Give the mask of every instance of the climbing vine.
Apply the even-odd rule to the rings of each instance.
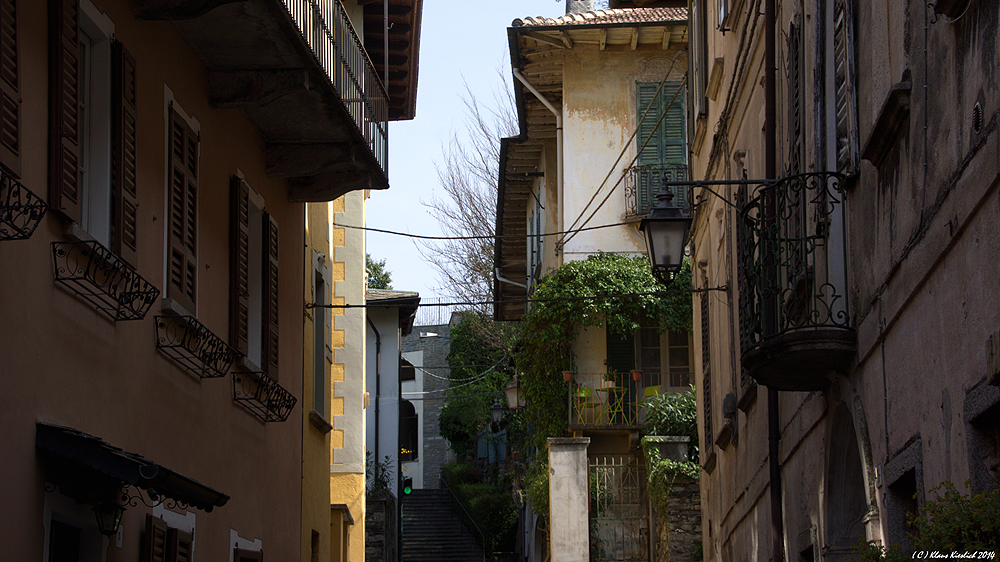
[[[646,259],[608,253],[598,253],[585,260],[569,262],[542,278],[532,296],[533,301],[521,324],[516,354],[516,363],[523,391],[528,403],[526,413],[536,453],[534,467],[547,466],[546,438],[566,436],[568,428],[567,397],[569,389],[560,372],[576,370],[572,346],[582,329],[588,327],[604,327],[618,335],[632,334],[644,319],[659,319],[661,330],[691,331],[691,293],[659,295],[648,294],[664,291],[664,287],[654,279]],[[529,501],[537,512],[546,513],[548,488],[539,482],[548,475],[539,469],[526,473],[526,488]],[[689,289],[691,285],[690,266],[686,264],[672,284],[671,289]]]

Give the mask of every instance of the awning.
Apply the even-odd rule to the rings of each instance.
[[[106,481],[110,478],[147,491],[151,496],[168,498],[182,504],[209,512],[226,504],[229,496],[138,455],[113,446],[98,438],[72,428],[36,423],[36,446],[51,463],[56,463],[59,469],[51,471],[63,475],[72,473],[74,481],[84,480]]]

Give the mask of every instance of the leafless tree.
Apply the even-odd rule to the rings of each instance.
[[[423,202],[438,221],[445,235],[451,237],[488,237],[424,242],[420,254],[438,270],[444,291],[461,302],[492,302],[494,261],[493,238],[495,231],[500,139],[517,134],[517,119],[512,91],[506,85],[502,69],[498,66],[499,85],[493,89],[493,103],[489,106],[480,103],[466,81],[462,100],[465,110],[464,130],[452,132],[448,142],[442,146],[442,160],[435,163],[439,182],[444,191],[443,197],[432,196],[430,201]],[[474,308],[484,313],[490,313],[492,309],[488,304]]]

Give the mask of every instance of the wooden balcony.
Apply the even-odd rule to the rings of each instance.
[[[689,390],[694,374],[687,372],[659,373],[634,371],[630,373],[574,373],[568,396],[569,426],[570,430],[642,430],[646,424],[646,401],[660,394],[685,392]]]
[[[352,190],[388,188],[388,100],[386,92],[340,0],[135,0],[135,15],[141,19],[170,20],[208,68],[211,103],[216,107],[240,109],[265,140],[267,152],[267,169],[270,176],[289,178],[289,199],[293,201],[330,201]]]

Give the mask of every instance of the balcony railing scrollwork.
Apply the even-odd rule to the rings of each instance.
[[[340,0],[281,0],[312,50],[317,60],[325,70],[347,111],[386,176],[388,175],[388,95],[365,50]]]
[[[827,386],[826,372],[842,369],[855,350],[855,334],[851,324],[848,299],[844,296],[847,286],[844,195],[845,177],[837,173],[821,172],[794,175],[772,183],[757,186],[747,197],[739,216],[738,228],[741,348],[744,366],[759,383],[782,390],[817,390]]]
[[[40,223],[48,207],[46,203],[12,176],[0,169],[0,241],[28,239]]]
[[[138,320],[143,319],[160,294],[160,290],[143,278],[130,266],[112,252],[96,241],[62,241],[52,243],[55,280],[115,320]]]
[[[157,348],[190,372],[202,378],[215,378],[225,376],[240,354],[195,318],[190,316],[163,315],[155,317],[156,339]]]
[[[657,196],[664,186],[664,182],[683,182],[688,180],[688,168],[686,164],[656,164],[635,166],[625,169],[625,219],[642,218],[648,216],[649,212],[657,203]],[[689,185],[674,185],[670,186],[675,196],[674,202],[684,210],[686,216],[690,216]]]
[[[232,376],[233,384],[234,400],[263,422],[282,422],[287,420],[297,400],[294,396],[263,372],[234,370]]]

